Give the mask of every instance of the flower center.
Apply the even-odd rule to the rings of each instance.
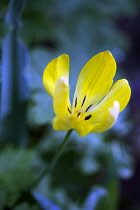
[[[77,110],[76,108],[77,106],[77,96],[75,99],[75,104],[74,109],[71,110],[68,106],[68,112],[73,115],[75,115],[82,120],[82,119],[87,120],[88,120],[93,116],[90,114],[86,116],[85,116],[87,112],[92,105],[92,104],[87,107],[85,111],[82,109],[83,106],[86,100],[86,95],[85,95],[82,102],[81,107],[82,108]]]

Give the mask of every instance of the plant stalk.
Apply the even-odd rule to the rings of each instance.
[[[33,185],[33,188],[47,175],[51,174],[58,160],[62,154],[64,150],[65,149],[69,138],[73,130],[74,129],[72,129],[68,131],[65,136],[64,139],[60,145],[57,152],[54,157],[48,170],[48,168],[47,168],[42,172]]]

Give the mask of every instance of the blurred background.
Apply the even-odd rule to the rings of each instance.
[[[140,1],[132,0],[56,0],[10,0],[0,0],[0,55],[1,59],[0,64],[0,209],[27,210],[36,210],[41,209],[52,210],[140,210],[140,81],[140,52],[139,48],[140,38]],[[37,185],[33,184],[42,171],[48,167],[60,144],[65,135],[65,132],[54,131],[51,124],[54,115],[52,105],[52,101],[42,85],[42,74],[45,67],[49,61],[64,53],[69,54],[71,67],[70,74],[71,97],[73,94],[77,77],[84,64],[93,56],[98,53],[109,49],[117,61],[117,73],[114,81],[125,77],[129,82],[132,89],[132,96],[128,106],[120,115],[116,125],[107,132],[100,134],[90,134],[85,137],[81,137],[74,131],[64,152],[51,175],[43,177]]]

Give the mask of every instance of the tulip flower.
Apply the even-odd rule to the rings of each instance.
[[[69,56],[65,54],[61,55],[57,58],[53,59],[46,67],[43,74],[43,83],[46,90],[53,100],[53,106],[56,117],[53,120],[53,129],[63,131],[68,131],[72,129],[76,130],[80,136],[85,136],[89,133],[98,133],[103,132],[109,129],[113,126],[117,119],[119,114],[126,106],[130,100],[131,90],[127,80],[125,79],[118,80],[114,85],[113,81],[116,71],[116,62],[113,56],[109,51],[105,51],[98,54],[92,57],[85,65],[81,71],[78,78],[74,95],[72,104],[70,101],[69,93],[70,89],[69,80]]]

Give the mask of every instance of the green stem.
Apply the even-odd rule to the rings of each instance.
[[[57,162],[65,148],[69,138],[73,130],[72,128],[71,130],[69,130],[66,134],[64,139],[60,145],[58,149],[58,151],[54,157],[48,170],[47,167],[40,175],[34,184],[33,188],[34,187],[35,187],[45,176],[50,174],[50,172],[51,174]]]
[[[69,130],[66,134],[64,139],[60,145],[58,149],[58,151],[54,157],[51,164],[49,169],[48,174],[52,172],[57,162],[65,148],[68,140],[73,130],[71,130],[73,129]]]

